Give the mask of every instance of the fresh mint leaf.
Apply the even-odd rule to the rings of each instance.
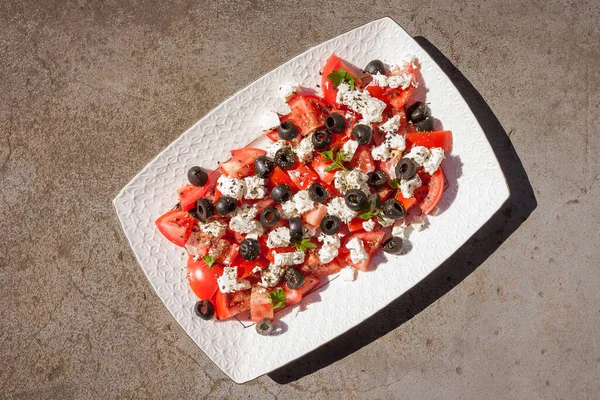
[[[390,179],[389,182],[389,184],[392,188],[399,189],[400,187],[399,183],[397,179]]]
[[[280,288],[273,291],[269,294],[270,301],[274,309],[285,305],[286,297],[286,295],[283,289]]]
[[[297,251],[302,252],[307,251],[305,250],[314,249],[318,247],[309,239],[311,238],[303,238],[301,242],[293,245],[295,246]]]

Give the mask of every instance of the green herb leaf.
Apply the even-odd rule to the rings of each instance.
[[[338,169],[340,169],[341,166],[337,163],[335,162],[325,168],[324,170],[325,172],[329,172]]]
[[[393,188],[399,189],[400,187],[399,183],[397,179],[390,179],[389,181],[389,185]]]
[[[215,258],[209,255],[204,255],[206,256],[202,256],[202,258],[206,263],[209,267],[209,269],[213,267],[216,262]]]
[[[283,289],[280,288],[273,291],[269,294],[270,301],[274,309],[285,305],[286,297],[285,293]]]
[[[332,162],[332,164],[328,166],[324,169],[325,172],[329,172],[334,170],[339,169],[346,171],[349,171],[344,167],[343,162],[343,155],[341,151],[334,155],[333,150],[329,150],[319,153],[322,155],[328,160]]]
[[[305,250],[314,249],[318,247],[309,239],[311,238],[303,238],[301,242],[294,244],[294,247],[295,245],[297,251],[302,252],[307,251]]]
[[[333,84],[336,88],[343,83],[348,84],[351,90],[354,90],[355,84],[355,78],[350,74],[343,68],[340,68],[331,72],[327,77]]]
[[[359,215],[358,214],[358,218],[365,220],[369,220],[370,219],[378,213],[377,211],[370,211],[363,213]]]
[[[333,150],[328,150],[320,153],[322,155],[327,159],[331,161],[335,161],[334,160]]]

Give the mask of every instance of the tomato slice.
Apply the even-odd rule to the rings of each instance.
[[[237,272],[238,279],[242,279],[253,275],[253,269],[258,266],[263,270],[270,265],[268,260],[264,257],[260,256],[256,259],[250,261],[244,260],[239,254],[234,265],[238,265],[238,274]]]
[[[302,215],[303,220],[310,225],[318,227],[322,219],[327,213],[327,207],[322,204],[317,204],[315,209],[307,212]]]
[[[348,228],[349,232],[355,232],[361,230],[363,230],[363,225],[362,225],[365,220],[357,218],[355,218],[348,224]]]
[[[403,206],[406,211],[410,209],[418,203],[417,200],[414,196],[407,199],[398,191],[396,198]]]
[[[225,239],[220,239],[216,241],[215,240],[210,252],[218,263],[230,265],[236,258],[238,254],[239,250],[239,245]]]
[[[382,202],[383,202],[389,198],[394,193],[396,189],[394,189],[390,187],[386,187],[379,189],[376,194]]]
[[[207,183],[205,186],[199,187],[189,184],[178,189],[177,188],[177,192],[181,206],[182,210],[187,211],[195,207],[195,202],[200,199],[204,197],[208,194],[212,187]]]
[[[220,164],[219,168],[225,175],[239,179],[254,174],[254,161],[260,156],[266,154],[265,150],[254,148],[245,147],[247,148],[238,149],[232,151],[232,157],[229,161]]]
[[[296,187],[301,190],[307,189],[311,184],[317,181],[319,177],[314,171],[304,164],[298,163],[297,167],[293,169],[288,169],[287,172],[290,178],[293,182]]]
[[[157,228],[169,241],[181,247],[184,247],[191,234],[193,226],[197,223],[197,220],[192,217],[187,211],[176,209],[168,212],[159,217],[156,221]]]
[[[357,77],[364,75],[359,68],[343,60],[334,54],[332,54],[327,60],[321,72],[321,88],[323,91],[325,100],[332,108],[337,106],[336,100],[337,90],[332,83],[327,77],[330,73],[343,67],[347,72],[355,78],[355,86],[361,88],[366,84],[365,80]]]
[[[273,320],[274,312],[270,299],[269,295],[269,291],[263,288],[254,287],[251,292],[250,305],[250,317],[253,322],[257,322],[264,318],[269,318],[267,319]]]
[[[341,266],[338,261],[335,259],[329,263],[323,264],[320,260],[316,252],[309,253],[306,262],[299,269],[306,274],[319,275],[317,276],[328,275],[339,272]]]
[[[340,248],[338,258],[343,263],[352,266],[361,271],[367,271],[373,254],[381,247],[383,239],[385,235],[384,231],[374,230],[370,232],[362,231],[354,233],[348,237]],[[345,245],[354,238],[362,240],[365,250],[368,255],[368,258],[356,264],[352,263],[349,251]]]
[[[300,288],[296,289],[290,289],[287,284],[284,284],[283,289],[285,293],[286,297],[285,305],[287,306],[296,304],[300,302],[302,298],[302,292]]]
[[[221,291],[217,290],[215,298],[215,311],[216,315],[219,320],[224,320],[234,316],[249,309],[250,307],[251,289],[230,293],[221,293]]]
[[[284,172],[281,168],[275,167],[272,172],[266,183],[270,191],[271,189],[280,184],[286,184],[294,191],[298,189],[298,187],[290,177],[289,175]]]
[[[303,298],[305,296],[317,288],[320,282],[320,278],[316,276],[310,275],[306,275],[304,284],[299,289],[302,293]]]
[[[202,300],[210,300],[218,288],[217,277],[223,275],[223,267],[217,264],[210,267],[201,259],[194,261],[194,257],[190,255],[188,259],[186,276],[191,289],[198,298]]]
[[[434,210],[437,206],[442,197],[444,188],[444,175],[442,169],[438,168],[430,178],[426,186],[422,186],[419,188],[415,189],[415,197],[423,213],[428,214]],[[425,173],[422,175],[429,175]]]
[[[328,114],[328,108],[320,97],[312,95],[294,95],[287,101],[291,109],[291,113],[288,115],[289,121],[296,125],[300,133],[304,136],[306,136],[318,128],[324,125],[325,118]]]
[[[370,146],[366,145],[359,145],[354,155],[352,160],[350,161],[350,165],[351,169],[359,169],[366,173],[373,172],[376,168],[375,163],[373,159],[371,154],[371,150]]]
[[[325,171],[326,168],[330,166],[333,163],[321,155],[317,155],[313,161],[311,162],[311,166],[313,170],[317,173],[323,182],[329,185],[334,181],[336,171]]]
[[[423,146],[428,148],[441,147],[446,152],[450,152],[452,149],[453,140],[451,131],[445,131],[409,133],[405,135],[407,148],[406,149],[406,153],[414,146]]]

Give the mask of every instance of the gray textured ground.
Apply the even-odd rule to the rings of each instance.
[[[458,2],[441,1],[392,2],[347,0],[334,5],[261,2],[84,1],[33,1],[7,0],[0,2],[0,334],[0,392],[5,397],[39,398],[189,397],[200,398],[413,398],[433,399],[464,398],[597,398],[600,391],[600,276],[598,272],[600,233],[598,110],[600,99],[599,2],[518,1]],[[131,254],[114,215],[110,199],[149,161],[184,130],[232,93],[300,52],[353,27],[386,15],[394,18],[422,42],[452,76],[481,121],[500,158],[514,195],[506,207],[466,246],[421,285],[351,333],[286,368],[242,386],[232,383],[185,335],[154,294]]]

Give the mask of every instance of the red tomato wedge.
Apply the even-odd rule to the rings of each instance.
[[[383,202],[389,198],[395,191],[397,189],[394,189],[390,187],[386,187],[379,189],[376,194],[380,199]]]
[[[251,292],[250,305],[250,317],[253,322],[257,322],[264,318],[269,318],[267,319],[273,320],[274,310],[271,304],[269,293],[270,292],[263,288],[254,287]]]
[[[344,263],[353,267],[361,271],[367,271],[373,254],[380,248],[385,234],[383,231],[374,230],[370,232],[357,232],[351,235],[345,240],[343,245],[340,247],[339,252],[338,259]],[[354,238],[360,239],[363,243],[365,250],[368,255],[368,258],[356,264],[352,263],[349,250],[344,246]]]
[[[327,167],[328,167],[333,163],[321,155],[317,155],[313,161],[311,162],[311,166],[313,170],[317,173],[323,182],[329,185],[334,181],[336,171],[325,171]]]
[[[315,276],[307,275],[304,283],[300,288],[296,289],[291,289],[284,283],[283,289],[286,295],[286,301],[285,306],[292,305],[299,303],[302,300],[303,296],[311,292],[318,286],[320,282],[319,278]]]
[[[341,266],[337,260],[335,259],[329,263],[325,264],[322,263],[317,255],[313,252],[309,253],[306,262],[299,269],[306,274],[319,275],[328,275],[339,272]]]
[[[307,212],[302,215],[303,220],[307,223],[313,226],[319,226],[322,219],[327,213],[327,207],[322,204],[318,204],[314,210]]]
[[[428,148],[441,147],[445,153],[451,152],[452,148],[453,140],[451,131],[445,131],[409,133],[405,135],[407,148],[406,149],[406,153],[414,146],[423,146]]]
[[[217,264],[210,267],[201,259],[194,261],[192,256],[190,255],[188,259],[187,268],[187,279],[191,289],[198,298],[202,300],[210,300],[218,288],[217,277],[223,275],[223,267]]]
[[[365,220],[357,218],[355,218],[348,224],[348,228],[349,232],[355,232],[361,230],[363,230],[363,225],[362,225]]]
[[[190,236],[193,227],[197,222],[187,211],[176,209],[168,212],[159,217],[156,221],[157,228],[168,240],[180,247],[184,247]]]
[[[310,185],[318,180],[319,176],[311,169],[306,165],[302,163],[298,163],[296,167],[292,169],[288,169],[287,172],[290,178],[298,189],[302,190],[307,189]]]
[[[284,172],[281,168],[275,167],[272,172],[266,183],[270,191],[271,189],[280,184],[287,184],[293,191],[297,191],[298,187],[290,177],[289,175]]]
[[[438,168],[434,174],[429,177],[429,174],[425,173],[420,174],[424,185],[416,189],[415,190],[414,195],[423,213],[428,214],[434,210],[437,206],[442,197],[444,188],[444,175],[442,169]]]
[[[265,154],[265,151],[261,149],[247,147],[247,148],[238,149],[232,151],[232,157],[229,161],[220,164],[219,169],[227,176],[240,179],[241,178],[254,174],[254,161],[260,156]]]
[[[224,320],[234,316],[249,309],[250,307],[251,289],[230,293],[222,293],[218,289],[215,298],[215,311],[216,315],[219,320]]]
[[[294,95],[288,100],[288,104],[291,108],[291,112],[288,116],[288,120],[294,124],[302,135],[306,136],[318,128],[324,125],[325,119],[329,112],[322,98],[311,95]]]
[[[198,187],[191,184],[182,187],[177,190],[178,195],[182,210],[187,211],[195,207],[195,202],[200,199],[206,196],[210,192],[211,188],[209,184],[202,187]]]
[[[348,74],[352,75],[355,79],[355,86],[361,88],[365,85],[365,80],[357,77],[364,75],[359,68],[341,59],[334,54],[332,54],[327,60],[325,65],[321,73],[321,88],[323,91],[325,101],[332,107],[336,107],[337,105],[336,101],[337,91],[332,82],[328,79],[328,75],[337,70],[344,68]]]
[[[407,199],[403,197],[401,193],[399,191],[396,196],[396,200],[398,200],[403,206],[406,211],[407,211],[417,204],[417,200],[414,196]]]
[[[359,169],[366,173],[373,172],[376,168],[375,163],[371,155],[371,150],[370,146],[364,145],[360,145],[357,149],[349,165],[350,165],[351,169]]]
[[[243,279],[248,277],[254,274],[253,269],[258,266],[262,270],[266,268],[270,264],[268,260],[264,257],[260,256],[256,259],[251,261],[245,260],[240,256],[238,255],[234,264],[238,266],[238,274],[237,272],[238,279]]]

